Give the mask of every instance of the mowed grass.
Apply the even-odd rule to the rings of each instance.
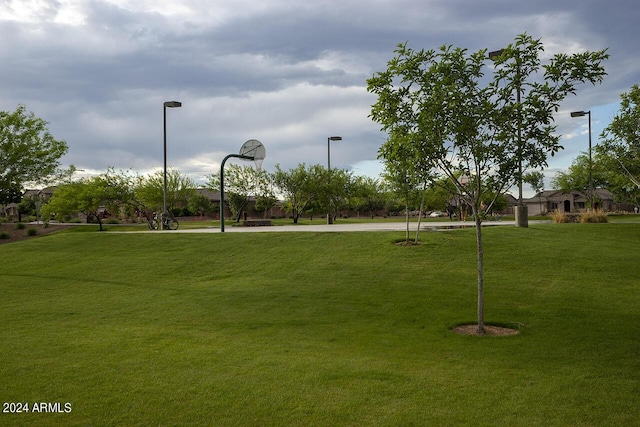
[[[421,246],[405,247],[394,244],[404,233],[258,233],[194,234],[67,232],[0,247],[0,393],[3,402],[70,402],[71,413],[0,413],[1,425],[228,425],[232,426],[425,425],[545,425],[640,425],[640,224],[566,224],[485,229],[486,322],[519,327],[519,335],[506,337],[470,337],[451,333],[451,326],[476,320],[475,236],[473,229],[422,233]]]

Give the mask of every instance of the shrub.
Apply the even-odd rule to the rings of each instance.
[[[21,230],[26,228],[26,225],[25,224],[20,222],[16,224],[16,228],[17,230]]]
[[[608,219],[607,214],[602,211],[595,210],[591,210],[584,213],[580,216],[580,223],[607,223]]]
[[[552,218],[553,223],[567,223],[571,222],[571,220],[568,215],[564,212],[560,212],[559,210],[555,210],[550,214],[551,220]]]
[[[33,228],[29,228],[27,231],[27,235],[29,236],[33,236],[37,235],[38,232],[37,229]]]
[[[0,239],[9,239],[11,237],[9,233],[4,231],[3,231],[1,232],[0,233]]]

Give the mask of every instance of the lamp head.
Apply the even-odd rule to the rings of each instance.
[[[576,112],[571,112],[571,117],[582,117],[588,114],[588,112],[582,111],[574,111]]]
[[[489,52],[487,56],[491,59],[496,59],[502,55],[504,53],[505,49],[500,49],[498,50]]]
[[[340,136],[333,136],[329,137],[329,140],[334,141],[338,141],[342,140],[342,137]]]
[[[177,101],[166,101],[168,102],[164,102],[164,107],[175,108],[181,107],[182,105],[182,103]]]

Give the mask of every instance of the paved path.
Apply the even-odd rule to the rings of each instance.
[[[225,222],[225,233],[250,232],[343,232],[366,231],[402,231],[406,230],[406,222],[389,222],[349,224],[335,223],[337,224],[299,225],[265,226],[253,226],[249,227],[239,226],[231,226]],[[420,225],[422,230],[432,229],[433,230],[443,230],[474,227],[474,223],[469,221],[465,222],[454,221],[452,222],[422,222]],[[210,228],[167,230],[164,233],[219,233],[221,229],[212,227]],[[483,222],[483,226],[515,226],[515,221],[489,221]],[[411,222],[409,226],[411,232],[417,230],[417,222]],[[529,221],[529,224],[539,223],[543,223],[546,221]]]

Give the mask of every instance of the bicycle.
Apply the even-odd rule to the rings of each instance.
[[[172,216],[174,215],[164,215],[163,218],[163,229],[176,230],[178,229],[179,225],[178,221]]]
[[[177,230],[179,226],[179,223],[172,215],[169,214],[165,215],[161,215],[162,223],[162,229]],[[156,230],[160,228],[160,218],[159,220],[158,215],[155,211],[152,217],[148,221],[148,227],[152,230]]]

